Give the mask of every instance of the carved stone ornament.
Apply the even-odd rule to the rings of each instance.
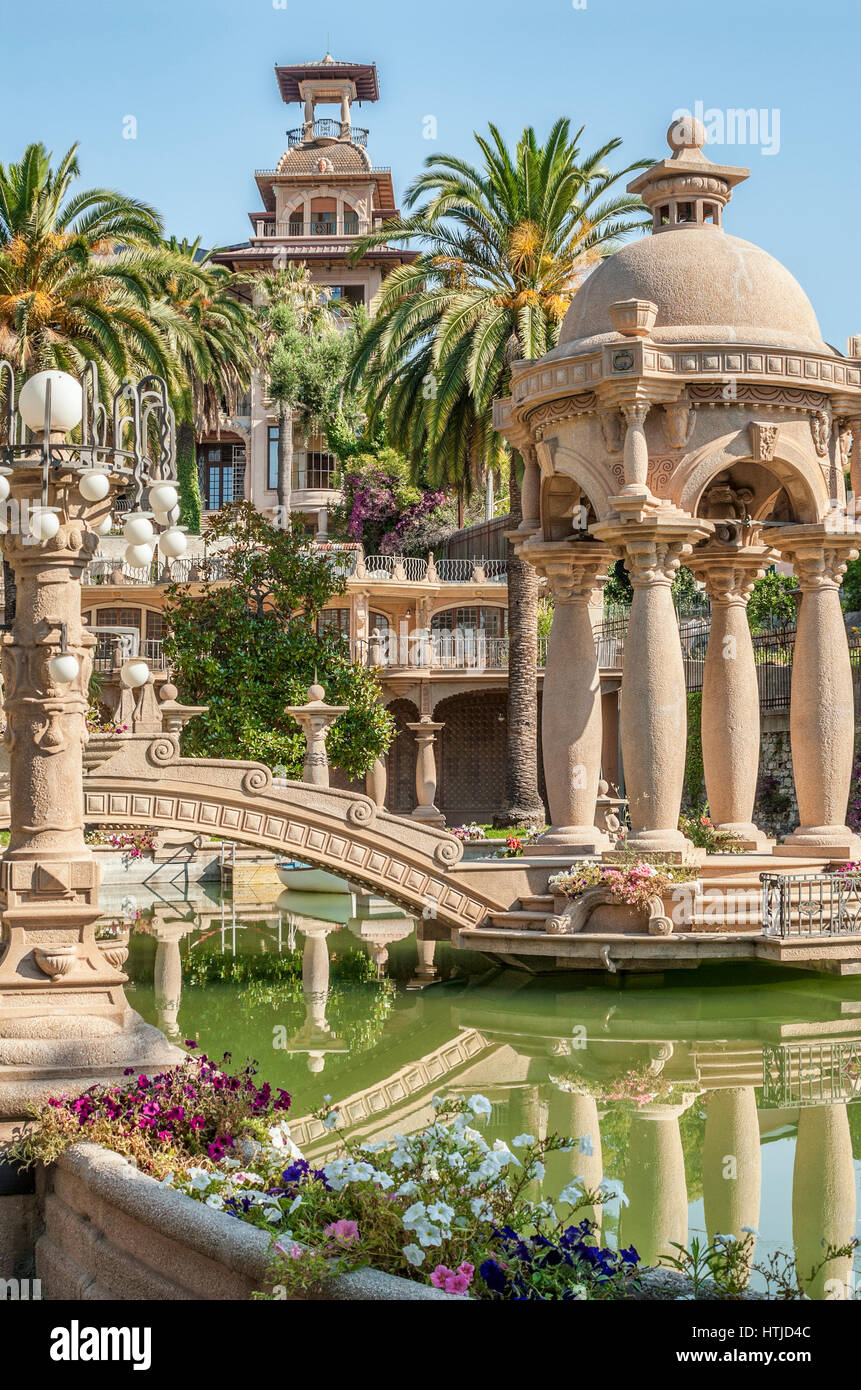
[[[779,434],[780,425],[774,423],[752,422],[749,427],[751,439],[751,453],[755,462],[765,463],[773,461]]]
[[[696,410],[686,401],[684,402],[664,405],[663,431],[668,445],[671,449],[681,450],[686,447],[692,435],[696,420]]]
[[[598,417],[606,449],[611,453],[621,452],[624,446],[624,431],[622,417],[618,409],[612,408],[599,411]]]
[[[810,417],[810,424],[814,445],[817,455],[821,458],[827,455],[831,434],[831,425],[829,415],[821,409]]]

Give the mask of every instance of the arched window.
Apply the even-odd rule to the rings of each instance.
[[[453,631],[457,629],[464,631],[482,631],[489,637],[503,637],[507,635],[507,609],[499,607],[473,605],[446,609],[434,615],[431,621],[431,630],[436,632]]]

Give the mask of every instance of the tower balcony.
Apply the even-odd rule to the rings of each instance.
[[[369,133],[367,129],[359,127],[330,118],[315,120],[312,127],[304,125],[287,132],[289,148],[316,140],[326,139],[335,140],[347,140],[366,148]]]

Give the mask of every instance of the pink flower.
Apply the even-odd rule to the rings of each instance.
[[[468,1262],[461,1262],[456,1272],[441,1264],[436,1267],[430,1276],[430,1281],[433,1286],[442,1289],[447,1292],[462,1296],[466,1294],[473,1278],[474,1272],[474,1266]]]
[[[331,1224],[324,1229],[324,1236],[343,1246],[349,1246],[359,1239],[359,1231],[357,1223],[351,1220],[342,1219]]]
[[[301,1246],[294,1242],[287,1248],[278,1241],[273,1248],[280,1253],[287,1255],[294,1260],[299,1260],[302,1256],[304,1252]]]

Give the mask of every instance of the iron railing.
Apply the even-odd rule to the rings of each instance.
[[[432,670],[483,670],[506,671],[509,663],[509,642],[507,637],[489,636],[480,629],[462,629],[451,631],[431,631],[423,629],[399,636],[392,631],[381,635],[380,640],[362,641],[356,644],[358,658],[366,664],[390,670],[414,668]],[[546,664],[547,638],[538,638],[538,666],[542,671]]]
[[[797,874],[788,875],[765,873],[759,876],[762,887],[761,914],[763,936],[783,939],[819,936],[861,935],[861,874],[849,873]]]
[[[763,1081],[760,1105],[764,1109],[791,1109],[850,1100],[858,1096],[861,1086],[861,1042],[836,1040],[801,1042],[778,1045],[764,1044],[762,1050]]]
[[[289,149],[306,142],[306,140],[324,138],[349,140],[353,143],[366,148],[369,134],[369,130],[331,118],[320,118],[313,123],[313,132],[309,130],[306,136],[306,125],[287,131]]]
[[[476,569],[482,571],[485,581],[504,583],[507,578],[507,559],[459,558],[443,558],[435,561],[435,565],[440,581],[445,583],[468,582],[474,580]]]

